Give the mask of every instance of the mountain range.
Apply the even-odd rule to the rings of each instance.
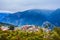
[[[51,23],[56,26],[60,26],[60,9],[53,10],[49,10],[37,9],[31,9],[29,10],[28,10],[21,12],[9,13],[11,12],[5,13],[7,12],[0,12],[0,22],[10,24],[17,26],[20,26],[28,24],[31,25],[37,25],[41,26],[45,21],[47,21]]]

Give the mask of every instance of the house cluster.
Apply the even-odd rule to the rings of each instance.
[[[41,27],[33,25],[24,25],[20,27],[14,27],[14,30],[18,30],[17,29],[26,31],[30,32],[28,31],[32,32],[35,32],[40,30],[41,28]],[[4,26],[3,25],[0,29],[4,31],[7,30],[12,30],[12,29]],[[47,28],[42,27],[44,28],[42,28],[44,32],[49,32],[51,30]]]
[[[3,26],[0,28],[2,31],[9,30],[9,29],[10,28]]]
[[[38,26],[32,25],[26,25],[22,26],[21,30],[30,31],[39,31],[40,28]]]

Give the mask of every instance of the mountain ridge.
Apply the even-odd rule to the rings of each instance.
[[[41,10],[41,9],[31,9],[31,10],[27,10],[22,12],[15,12],[15,13],[10,14],[8,13],[7,15],[6,13],[3,13],[3,16],[2,16],[2,14],[0,13],[0,17],[1,19],[0,19],[0,22],[4,22],[4,23],[13,24],[13,25],[21,26],[21,25],[26,25],[26,24],[33,24],[33,25],[42,25],[43,22],[48,21],[53,24],[55,23],[55,19],[57,18],[55,16],[56,14],[55,14],[56,13],[56,10],[58,11],[60,11],[60,9],[56,9],[56,10]],[[58,23],[59,25],[55,24],[56,26],[60,26],[60,24]],[[58,13],[57,15],[60,15],[60,12],[59,13],[57,12]],[[4,17],[4,18],[1,18],[1,17]],[[60,20],[60,19],[57,19],[57,20]],[[52,16],[54,14],[54,16]],[[55,13],[54,13],[55,12]],[[58,16],[57,16],[58,17]],[[58,22],[58,21],[57,21]]]

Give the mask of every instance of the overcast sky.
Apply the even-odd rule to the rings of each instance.
[[[21,11],[29,9],[55,9],[60,8],[60,0],[0,0],[0,10],[9,11],[16,12],[17,11]]]

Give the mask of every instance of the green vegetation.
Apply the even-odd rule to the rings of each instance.
[[[18,30],[13,30],[15,28],[12,26],[10,26],[10,28],[11,30],[6,30],[4,31],[0,29],[0,40],[60,40],[60,27],[56,27],[53,29],[47,32],[46,32],[41,28],[37,31],[35,32],[31,31],[33,32],[20,30],[16,29]],[[11,29],[12,27],[13,29]]]

